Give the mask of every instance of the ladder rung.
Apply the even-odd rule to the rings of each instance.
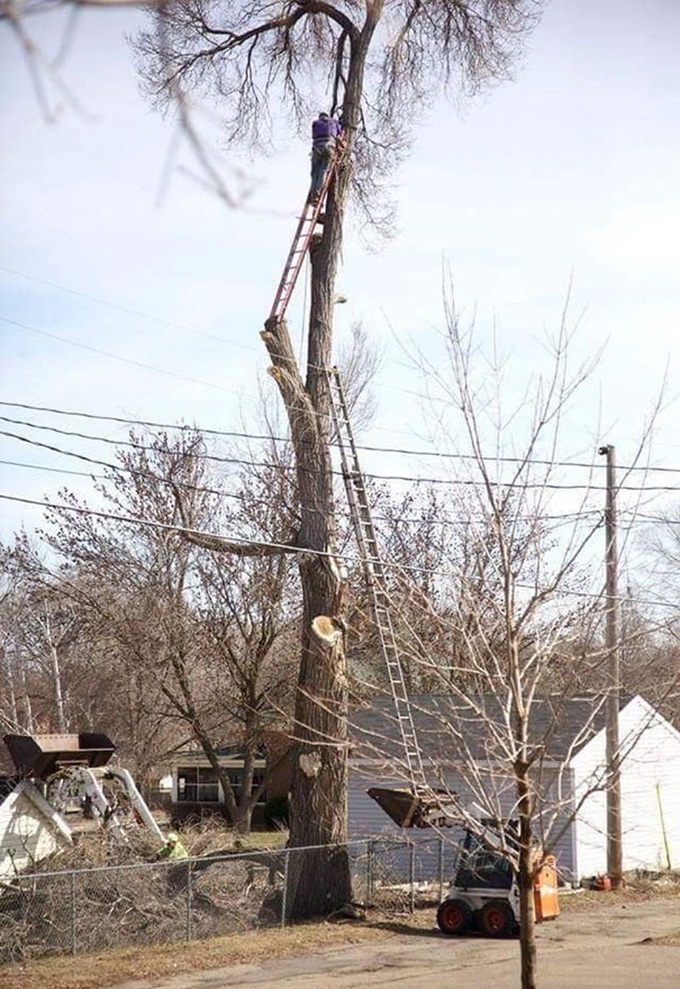
[[[385,587],[385,572],[373,523],[370,504],[356,448],[339,372],[332,368],[327,374],[332,416],[341,457],[342,473],[350,509],[350,514],[355,536],[360,552],[365,579],[372,596],[373,610],[391,690],[405,757],[414,786],[425,785],[421,756],[409,703],[402,665],[390,616],[390,599]]]

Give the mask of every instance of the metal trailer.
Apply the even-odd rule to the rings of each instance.
[[[108,765],[116,747],[109,737],[102,733],[5,735],[3,739],[15,764],[18,778],[35,787],[53,810],[52,823],[56,821],[68,832],[67,814],[74,812],[93,820],[124,842],[130,817],[141,822],[161,844],[165,838],[128,770]],[[0,832],[0,849],[7,837]],[[7,827],[15,826],[8,821]]]

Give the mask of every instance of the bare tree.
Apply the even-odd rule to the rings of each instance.
[[[343,642],[330,645],[319,640],[312,631],[313,618],[322,615],[345,621],[346,585],[336,554],[336,533],[329,441],[327,370],[332,362],[333,301],[345,211],[350,193],[373,224],[381,222],[380,181],[406,150],[409,124],[434,89],[454,84],[470,90],[507,75],[523,36],[535,20],[536,4],[514,0],[484,0],[483,4],[457,0],[405,4],[383,0],[294,0],[272,4],[269,0],[211,3],[195,0],[170,0],[157,15],[156,29],[143,34],[138,43],[143,72],[154,99],[172,103],[177,89],[215,95],[225,117],[228,142],[259,148],[269,145],[275,105],[302,126],[310,113],[310,96],[322,88],[333,112],[341,106],[346,147],[326,204],[323,235],[311,250],[311,293],[306,369],[299,369],[285,320],[269,319],[262,335],[288,416],[296,467],[300,526],[289,548],[297,555],[303,594],[302,648],[295,719],[299,753],[294,766],[291,845],[336,845],[346,839],[347,733],[347,676]],[[349,864],[342,855],[320,856],[298,880],[291,899],[293,917],[312,916],[351,899]]]
[[[128,710],[129,722],[121,752],[147,763],[190,741],[201,746],[221,785],[229,814],[236,830],[249,831],[252,812],[268,780],[255,780],[255,759],[273,727],[285,732],[291,704],[292,652],[290,640],[298,634],[297,586],[290,559],[280,554],[231,559],[218,568],[214,555],[191,544],[181,535],[182,518],[203,531],[212,525],[238,535],[244,543],[253,538],[278,540],[287,517],[284,503],[275,496],[291,485],[283,465],[244,467],[244,477],[220,482],[210,469],[207,451],[199,434],[186,429],[175,438],[130,434],[129,448],[96,486],[104,511],[99,516],[67,492],[61,493],[65,508],[51,510],[42,540],[49,549],[49,566],[19,538],[11,556],[15,572],[58,603],[62,611],[76,608],[94,658],[87,666],[87,681],[93,688],[105,681],[120,711]],[[234,789],[217,753],[225,742],[240,746],[245,756],[242,783]],[[83,686],[70,701],[71,719],[85,720],[88,687]],[[101,717],[110,713],[100,696],[98,710]]]
[[[422,605],[423,619],[401,612],[416,638],[422,627],[433,629],[439,642],[454,641],[456,648],[433,654],[427,641],[414,652],[432,689],[439,683],[443,700],[426,711],[435,727],[427,738],[424,756],[438,784],[448,787],[447,770],[453,763],[466,798],[482,806],[488,819],[517,819],[517,842],[505,839],[504,853],[517,871],[520,896],[520,932],[522,989],[536,989],[536,968],[532,884],[539,867],[589,793],[608,787],[611,769],[604,764],[576,795],[566,792],[563,766],[600,723],[606,697],[620,688],[606,679],[606,648],[595,632],[603,617],[602,569],[593,565],[602,548],[593,542],[602,525],[601,513],[592,514],[589,481],[566,517],[550,521],[549,501],[560,472],[558,453],[567,413],[594,365],[594,359],[572,369],[568,358],[572,334],[564,319],[550,347],[550,363],[543,377],[533,371],[530,388],[519,389],[522,398],[510,409],[500,384],[499,367],[478,349],[475,332],[462,328],[452,305],[448,310],[446,342],[449,360],[439,363],[420,355],[417,362],[452,419],[440,424],[448,435],[461,437],[459,467],[455,477],[475,493],[470,500],[468,550],[479,563],[462,572],[455,557],[447,570],[458,599],[455,608],[442,608],[435,595],[412,597]],[[568,742],[566,759],[559,768],[553,759],[568,705],[591,688],[593,695],[578,706],[580,722]],[[481,838],[479,819],[465,813],[465,796],[459,791],[462,818]],[[633,749],[639,735],[621,738],[619,762]],[[555,666],[560,669],[560,693],[555,693]],[[590,643],[576,661],[576,643]],[[479,585],[478,564],[489,572]],[[370,740],[379,754],[380,738]],[[394,747],[387,751],[394,766]]]
[[[51,588],[33,580],[27,570],[16,566],[17,554],[5,550],[2,554],[6,574],[11,578],[11,589],[5,601],[5,650],[8,674],[14,699],[14,721],[18,720],[16,698],[19,694],[23,697],[22,709],[25,728],[29,731],[36,721],[45,730],[67,732],[70,726],[69,712],[72,708],[67,694],[76,687],[82,670],[82,653],[79,648],[83,629],[83,615],[77,607]],[[16,541],[22,556],[34,555],[34,551],[25,536]]]

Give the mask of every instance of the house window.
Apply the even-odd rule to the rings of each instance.
[[[213,768],[193,767],[184,767],[177,770],[178,788],[177,801],[191,803],[219,803],[219,789]]]

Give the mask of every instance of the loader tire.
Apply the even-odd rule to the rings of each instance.
[[[494,899],[486,902],[477,913],[476,919],[479,930],[487,937],[500,938],[506,938],[512,936],[516,930],[516,922],[514,914],[510,905],[506,900]]]
[[[472,925],[472,911],[467,902],[461,899],[445,899],[440,905],[437,912],[437,924],[442,933],[449,935],[460,935],[466,933]]]

